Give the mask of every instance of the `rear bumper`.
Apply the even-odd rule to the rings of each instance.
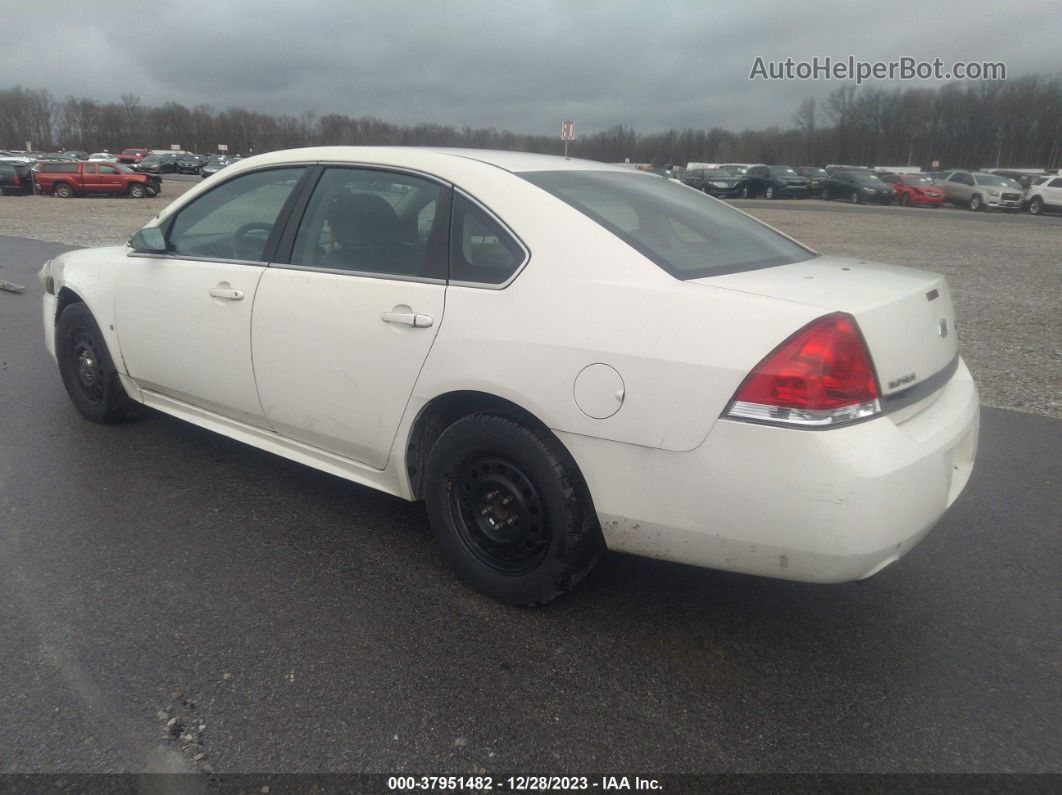
[[[978,440],[979,406],[976,386],[962,361],[954,376],[925,409],[900,424],[887,416],[847,427],[822,431],[791,430],[726,420],[718,421],[702,446],[688,453],[672,453],[559,433],[581,467],[591,491],[607,543],[611,549],[712,568],[807,582],[832,583],[866,578],[900,558],[927,534],[965,487],[972,471]]]

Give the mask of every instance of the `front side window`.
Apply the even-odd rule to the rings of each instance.
[[[1058,179],[1053,179],[1047,187],[1056,188],[1062,188],[1062,178]]]
[[[119,169],[113,166],[109,165],[99,165],[99,173],[104,174],[115,174],[119,173]]]
[[[679,279],[692,279],[797,262],[815,257],[814,253],[741,212],[700,193],[639,175],[608,171],[523,172],[520,176],[563,201],[607,229],[667,272]]]
[[[445,244],[449,189],[433,181],[408,174],[367,169],[335,167],[324,171],[308,204],[296,235],[291,264],[300,266],[344,270],[361,273],[424,278],[445,278]]]
[[[264,262],[265,247],[282,208],[304,171],[303,166],[264,170],[242,175],[226,182],[197,198],[179,211],[167,234],[167,252],[180,256]]]

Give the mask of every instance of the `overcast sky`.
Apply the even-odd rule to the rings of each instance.
[[[176,101],[190,106],[202,103],[219,110],[234,104],[267,113],[372,115],[397,123],[431,122],[537,133],[553,133],[565,118],[575,119],[579,132],[592,132],[620,123],[644,132],[676,127],[730,128],[788,126],[802,97],[828,95],[838,81],[770,82],[748,80],[755,57],[895,59],[907,55],[925,59],[1005,61],[1010,78],[1031,72],[1062,72],[1062,3],[1057,0],[967,0],[963,2],[794,2],[787,0],[600,2],[593,0],[390,0],[174,0],[164,3],[134,0],[0,0],[0,23],[7,32],[0,54],[0,87],[46,88],[59,98],[72,95],[115,101],[125,92],[136,93],[147,106]]]

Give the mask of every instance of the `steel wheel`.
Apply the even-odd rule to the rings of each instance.
[[[80,330],[75,334],[71,353],[74,363],[74,371],[77,377],[75,382],[85,400],[93,405],[99,405],[104,399],[105,387],[104,374],[101,365],[100,348],[95,339],[85,330]]]
[[[549,548],[551,535],[547,512],[537,489],[526,473],[509,460],[498,456],[478,456],[464,461],[455,474],[455,487],[450,490],[450,513],[452,522],[466,548],[482,565],[499,574],[515,575],[532,571],[540,565]]]

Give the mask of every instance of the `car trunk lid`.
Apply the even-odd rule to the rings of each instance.
[[[820,308],[824,314],[837,311],[847,312],[856,318],[873,360],[886,404],[899,407],[908,403],[910,398],[924,398],[944,385],[942,376],[955,362],[959,350],[951,295],[944,276],[931,272],[853,259],[823,256],[799,263],[702,278],[691,283],[770,297]]]

